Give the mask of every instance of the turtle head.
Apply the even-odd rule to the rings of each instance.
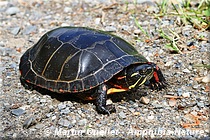
[[[129,89],[130,89],[141,86],[143,84],[151,79],[153,75],[154,71],[156,67],[156,64],[152,63],[146,63],[142,64],[137,64],[131,65],[131,66],[127,68],[126,75],[126,80],[129,87]]]

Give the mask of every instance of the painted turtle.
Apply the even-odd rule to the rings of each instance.
[[[167,85],[166,81],[160,69],[156,64],[149,62],[145,57],[138,53],[134,47],[119,37],[105,32],[83,27],[61,27],[48,32],[42,36],[40,40],[32,47],[25,52],[21,58],[19,67],[21,75],[20,78],[22,85],[27,89],[34,89],[37,87],[42,88],[59,93],[76,93],[85,100],[96,100],[96,108],[99,113],[108,114],[115,111],[114,105],[106,105],[107,94],[126,91],[132,89],[136,89],[141,85],[147,83],[154,89],[161,89],[166,87]]]

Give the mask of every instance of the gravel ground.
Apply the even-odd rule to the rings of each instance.
[[[174,16],[166,17],[168,16],[161,17],[161,21],[154,17],[153,13],[157,13],[158,9],[154,2],[146,2],[148,5],[137,3],[136,5],[132,3],[119,2],[100,0],[86,0],[82,2],[66,1],[53,1],[33,0],[29,2],[25,0],[16,0],[4,1],[0,0],[0,90],[0,139],[25,138],[29,139],[38,138],[53,138],[57,139],[62,138],[111,138],[114,140],[125,138],[129,139],[144,138],[151,139],[156,138],[210,139],[209,134],[209,92],[210,72],[204,67],[193,67],[198,64],[209,64],[209,31],[196,29],[189,25],[182,25],[179,17]],[[138,51],[151,61],[157,63],[161,69],[170,85],[166,90],[158,91],[153,91],[142,85],[136,93],[121,93],[110,96],[108,102],[115,105],[117,111],[109,116],[98,114],[95,110],[95,106],[93,102],[84,102],[69,96],[56,95],[48,93],[42,94],[36,91],[31,91],[27,90],[20,84],[19,77],[20,76],[18,68],[21,55],[30,47],[46,32],[59,26],[86,26],[107,31],[111,31],[134,45]],[[164,47],[166,40],[160,37],[157,29],[162,29],[170,35],[169,28],[179,34],[178,45],[182,52],[181,54],[176,54]],[[133,12],[138,21],[144,29],[148,31],[152,40],[146,42],[146,37],[137,27],[132,16]]]

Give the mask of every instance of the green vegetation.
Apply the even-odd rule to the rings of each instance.
[[[199,30],[209,30],[210,26],[210,1],[208,0],[201,0],[201,2],[196,2],[192,0],[183,0],[183,2],[176,4],[174,4],[171,0],[169,4],[169,0],[163,0],[159,3],[155,3],[158,5],[159,11],[158,13],[154,14],[154,15],[160,22],[161,25],[162,21],[163,20],[160,20],[166,16],[169,17],[174,17],[180,20],[180,25],[178,26],[190,25]],[[162,29],[160,26],[159,30],[158,28],[159,36],[167,40],[168,43],[164,46],[167,48],[176,53],[182,53],[177,43],[178,42],[180,37],[179,36],[175,31],[172,31],[172,29],[166,28]],[[132,17],[134,17],[134,21],[136,25],[146,37],[151,40],[149,33],[142,27],[135,16]]]
[[[210,70],[210,65],[204,64],[196,64],[198,65],[194,65],[194,67],[199,67],[206,68]]]
[[[138,22],[134,16],[134,20],[136,25],[142,32],[144,34],[149,38],[150,38],[148,32],[145,30],[143,28]]]

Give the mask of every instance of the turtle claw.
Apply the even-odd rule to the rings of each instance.
[[[154,73],[153,76],[149,81],[150,84],[149,84],[151,88],[151,89],[156,90],[161,90],[167,88],[168,84],[165,79],[159,67],[155,65]]]
[[[106,105],[108,106],[103,107],[105,106],[97,106],[97,111],[102,114],[106,114],[110,115],[111,113],[116,112],[116,110],[114,106],[112,105]]]
[[[167,88],[168,84],[164,81],[165,82],[158,82],[152,83],[150,84],[150,88],[153,90],[161,90]]]

